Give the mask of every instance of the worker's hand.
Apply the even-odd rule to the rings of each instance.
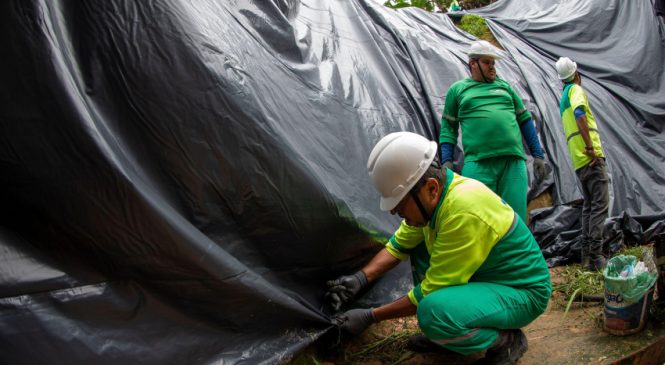
[[[547,176],[547,174],[546,163],[544,159],[539,157],[535,157],[534,160],[533,164],[535,181],[538,183],[542,182]]]
[[[453,170],[453,162],[449,160],[443,162],[443,167],[447,168],[451,170]]]
[[[352,309],[333,318],[334,323],[343,330],[351,334],[356,335],[360,334],[372,324],[376,322],[373,313],[372,309]]]
[[[362,271],[359,271],[354,274],[347,276],[342,276],[334,280],[331,280],[326,283],[328,290],[325,296],[329,299],[332,306],[335,311],[339,310],[342,304],[347,302],[353,298],[363,287],[367,285],[367,279],[365,275]]]
[[[596,155],[595,151],[596,150],[592,147],[588,148],[585,148],[584,154],[585,154],[590,157],[591,157],[592,161],[589,164],[590,167],[592,167],[597,164],[598,160],[598,156]]]

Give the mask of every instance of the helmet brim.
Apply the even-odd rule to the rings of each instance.
[[[398,204],[404,197],[391,197],[385,198],[387,197],[381,197],[380,200],[380,209],[383,211],[389,211],[395,208]]]
[[[576,72],[577,71],[575,71],[570,74],[564,77],[563,77],[560,75],[558,76],[561,81],[564,81],[569,80],[574,77],[574,76]]]
[[[495,60],[502,60],[503,58],[503,57],[497,54],[469,54],[469,58],[479,58],[486,57],[491,58]]]

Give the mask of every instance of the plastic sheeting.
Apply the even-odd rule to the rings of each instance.
[[[606,223],[605,249],[612,253],[620,248],[623,229],[618,223],[626,216],[649,221],[648,225],[633,225],[633,232],[648,231],[653,223],[650,217],[661,216],[665,208],[665,26],[654,14],[651,0],[625,2],[619,0],[574,2],[537,0],[528,2],[514,1],[501,1],[473,12],[487,18],[491,30],[524,72],[524,77],[535,102],[539,106],[558,105],[561,91],[553,65],[559,57],[566,56],[576,61],[592,108],[598,122],[610,176],[610,219]],[[541,137],[555,172],[553,190],[556,208],[533,211],[531,228],[542,247],[550,265],[579,261],[580,228],[579,223],[580,209],[577,205],[581,195],[574,172],[570,164],[558,108],[541,107]],[[632,241],[641,245],[650,241]]]
[[[397,225],[397,219],[378,210],[378,197],[366,175],[365,160],[375,142],[390,131],[409,130],[437,140],[443,99],[450,84],[468,75],[464,50],[473,39],[459,31],[446,16],[413,9],[395,11],[368,0],[343,1],[285,0],[247,2],[113,1],[94,2],[19,0],[0,4],[2,40],[0,151],[0,350],[3,362],[15,364],[50,363],[227,363],[231,364],[286,363],[299,351],[333,328],[323,299],[324,281],[357,269],[370,258]],[[589,96],[601,118],[614,115],[603,132],[614,186],[613,214],[624,210],[636,215],[656,213],[663,196],[662,99],[635,99],[662,90],[662,62],[642,57],[643,68],[625,69],[623,78],[600,78],[616,66],[603,58],[605,68],[592,67],[591,58],[576,58],[589,82]],[[532,196],[554,184],[557,206],[577,198],[557,122],[558,94],[550,59],[542,63],[548,45],[529,44],[510,33],[508,21],[490,23],[509,53],[498,67],[499,74],[514,85],[537,119],[554,170],[551,178],[530,191]],[[647,18],[646,1],[641,1],[624,17],[609,23],[589,22],[586,29],[616,36],[623,25],[637,23],[649,34],[661,31],[660,44],[632,42],[631,54],[663,55],[662,26]],[[389,300],[404,293],[404,278],[394,274],[360,300],[365,305]],[[653,81],[630,95],[605,86],[637,76]],[[496,6],[530,6],[528,20],[550,8],[543,2],[501,1]],[[568,37],[568,19],[555,17],[556,31],[549,40]],[[605,8],[606,0],[587,1],[581,9]],[[615,44],[609,37],[604,49],[610,53]],[[626,7],[616,0],[608,4],[619,9]]]
[[[563,131],[557,106],[562,91],[553,66],[558,57],[566,56],[577,62],[588,98],[597,120],[609,168],[613,197],[609,215],[616,216],[624,212],[634,215],[659,213],[665,211],[665,134],[665,29],[662,22],[654,15],[651,1],[591,0],[580,2],[537,0],[533,1],[501,1],[474,12],[489,19],[490,28],[521,69],[535,103],[540,106],[541,118],[545,124],[541,130],[547,154],[555,164],[555,201],[561,204],[569,203],[581,197],[569,159]]]

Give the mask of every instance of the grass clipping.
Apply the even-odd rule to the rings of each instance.
[[[410,336],[420,333],[416,319],[412,317],[410,318],[402,318],[392,321],[387,321],[373,325],[373,330],[363,335],[361,339],[361,343],[346,350],[344,354],[344,358],[340,365],[356,365],[365,364],[370,360],[375,360],[379,359],[382,363],[397,364],[407,360],[415,355],[415,353],[406,349],[406,344]]]
[[[577,264],[567,266],[561,271],[559,280],[552,286],[553,290],[561,293],[568,299],[565,307],[564,318],[571,306],[573,301],[577,298],[584,302],[586,297],[595,299],[604,295],[604,277],[602,271],[589,272],[585,270]],[[616,255],[632,255],[636,257],[638,261],[643,259],[644,249],[653,249],[650,247],[637,246],[635,247],[628,247],[623,249],[616,253]],[[592,301],[598,301],[597,299]]]

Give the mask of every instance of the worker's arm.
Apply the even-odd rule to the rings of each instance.
[[[355,295],[369,283],[375,280],[394,267],[401,261],[391,254],[384,248],[376,254],[373,258],[367,265],[357,272],[351,275],[344,275],[337,278],[326,283],[327,287],[326,297],[330,302],[334,310],[339,310],[343,303],[349,302]]]
[[[459,107],[457,102],[458,92],[456,85],[453,85],[448,91],[446,96],[444,108],[441,120],[441,127],[439,139],[440,145],[440,162],[452,170],[452,165],[454,150],[458,137],[459,121],[457,117]]]
[[[408,296],[404,296],[395,301],[373,309],[373,314],[376,322],[377,322],[389,319],[405,317],[410,316],[416,314],[417,307],[409,300]]]
[[[547,171],[544,158],[544,153],[537,134],[534,121],[529,119],[521,124],[520,125],[520,129],[525,141],[528,146],[531,153],[534,158],[533,165],[534,177],[538,183],[544,180],[547,176]]]
[[[377,308],[355,308],[333,317],[333,322],[343,330],[355,335],[362,333],[368,327],[373,323],[388,319],[410,316],[416,313],[416,306],[411,303],[407,295],[397,300]],[[401,261],[383,248],[360,272],[364,273],[369,281],[374,280],[397,265]]]
[[[452,170],[453,169],[454,151],[455,145],[451,143],[440,143],[440,161],[443,166]]]
[[[520,129],[523,137],[532,155],[532,156],[543,159],[544,157],[544,153],[538,137],[537,133],[533,119],[529,119],[521,124],[520,125]]]
[[[399,264],[400,260],[389,253],[387,249],[384,248],[376,254],[372,260],[361,270],[365,275],[368,281],[371,282],[375,280]]]
[[[590,166],[596,165],[598,158],[595,152],[589,131],[587,118],[585,113],[582,107],[577,107],[574,112],[576,119],[576,123],[585,145],[585,149],[584,153],[593,159],[590,164]]]
[[[358,335],[367,329],[371,324],[384,320],[409,316],[416,314],[416,306],[412,304],[407,296],[405,296],[395,301],[377,308],[372,309],[356,308],[337,315],[331,321],[338,326],[344,331],[354,335]]]
[[[346,275],[327,282],[328,291],[325,296],[328,298],[334,310],[339,310],[342,304],[348,302],[364,287],[370,282],[375,280],[397,265],[401,261],[408,259],[412,249],[422,242],[424,238],[422,228],[408,226],[403,220],[400,227],[386,244],[386,246],[380,251],[359,271],[351,275]]]

